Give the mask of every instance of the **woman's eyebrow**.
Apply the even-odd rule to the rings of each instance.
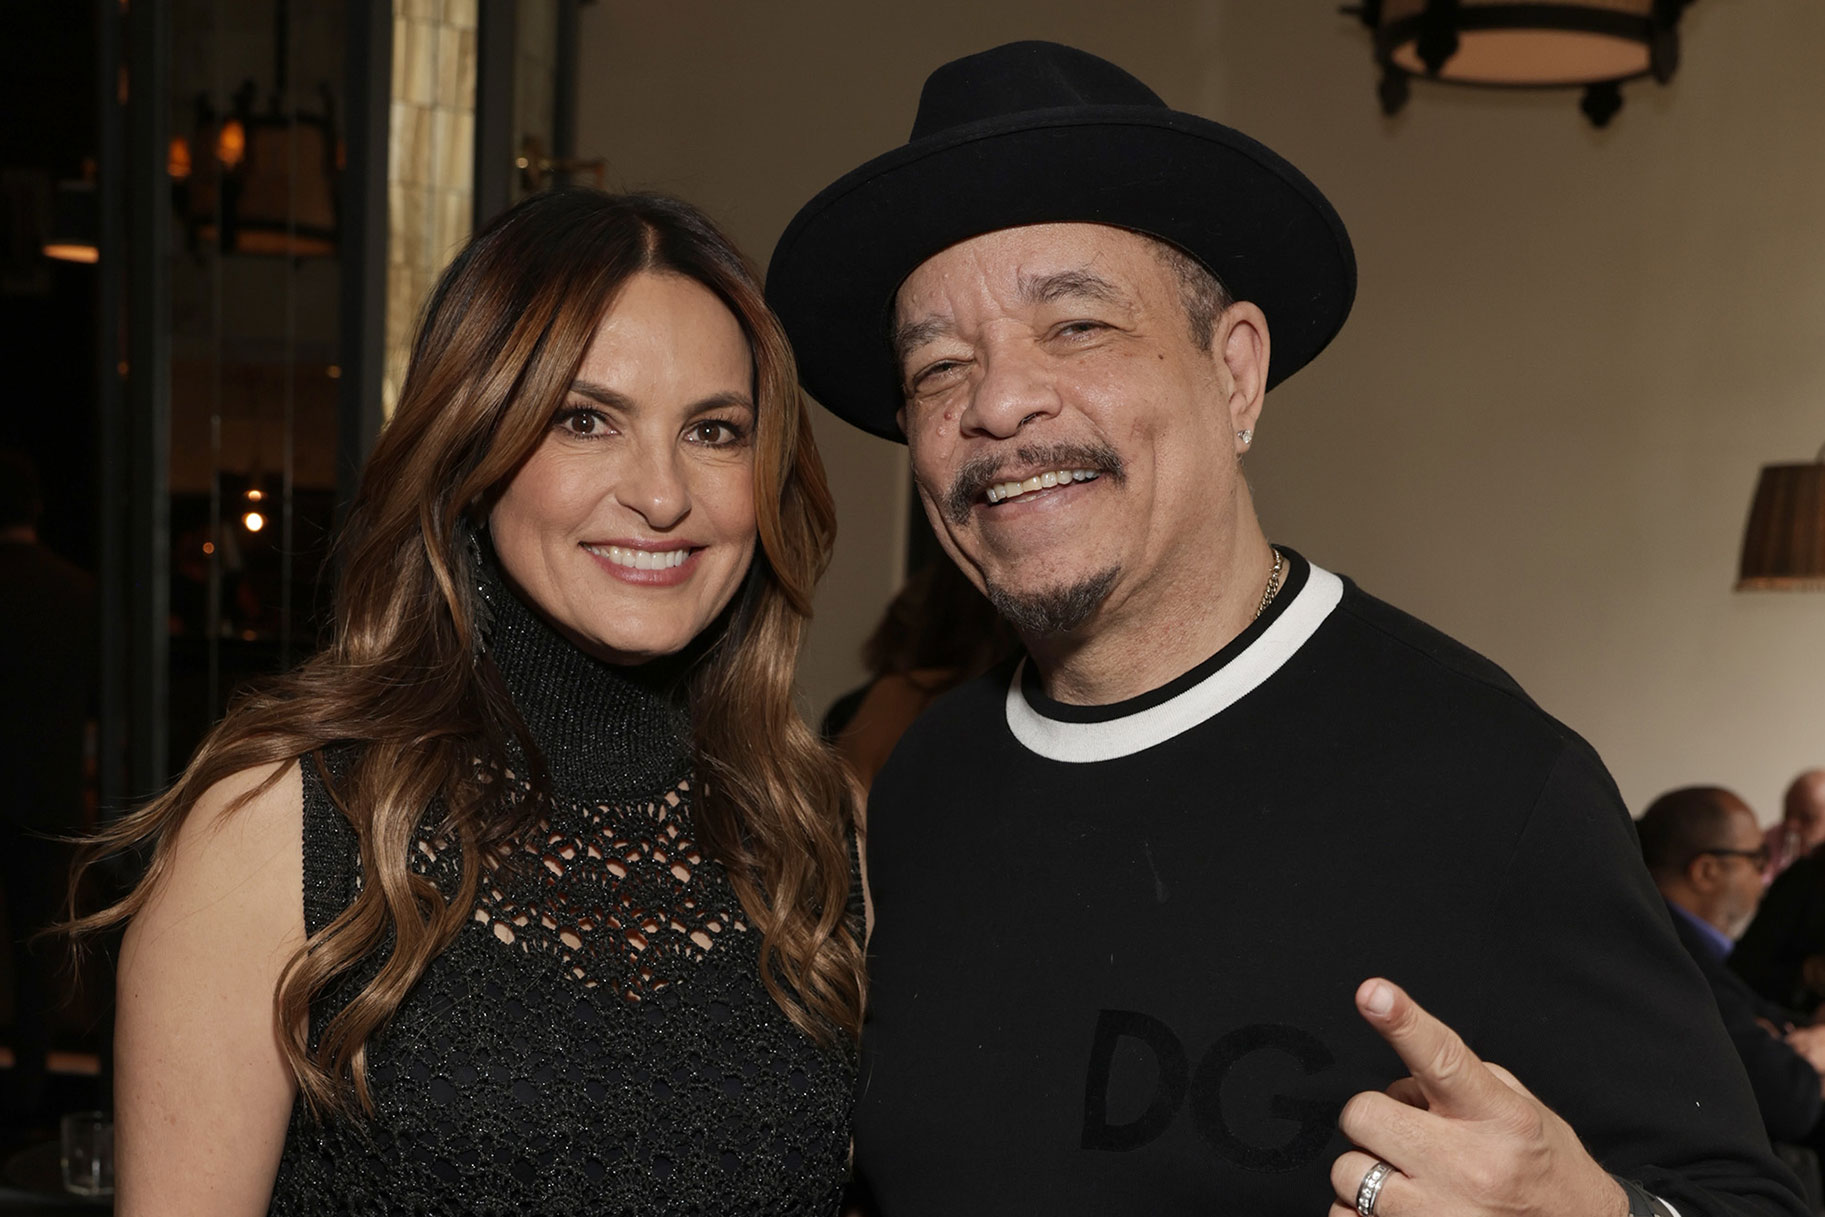
[[[711,395],[695,403],[691,408],[693,413],[729,407],[738,407],[753,411],[754,407],[751,397],[745,393],[732,390]]]
[[[581,379],[571,382],[570,391],[591,399],[600,404],[620,409],[631,409],[634,403],[625,395],[609,387],[593,382]]]
[[[578,379],[571,382],[571,391],[603,405],[625,412],[638,411],[637,403],[631,398],[617,390],[588,380]],[[689,410],[694,413],[734,406],[754,411],[754,406],[750,395],[742,391],[731,390],[713,394],[691,404]]]

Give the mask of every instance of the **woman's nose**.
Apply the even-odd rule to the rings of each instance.
[[[616,488],[616,498],[624,506],[642,516],[650,527],[657,530],[670,529],[682,521],[692,508],[688,478],[677,453],[649,453],[634,464],[620,480]]]

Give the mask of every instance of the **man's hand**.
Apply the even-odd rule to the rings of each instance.
[[[1814,1025],[1789,1029],[1784,1036],[1785,1042],[1817,1071],[1825,1076],[1825,1025]]]
[[[1393,1165],[1373,1208],[1378,1217],[1501,1215],[1505,1217],[1627,1217],[1628,1195],[1585,1150],[1574,1131],[1507,1071],[1479,1060],[1456,1034],[1391,982],[1377,978],[1364,982],[1355,995],[1359,1012],[1391,1045],[1412,1073],[1381,1092],[1357,1093],[1344,1108],[1339,1127],[1359,1148],[1338,1157],[1330,1173],[1336,1198],[1329,1217],[1354,1217],[1358,1188],[1377,1159]]]

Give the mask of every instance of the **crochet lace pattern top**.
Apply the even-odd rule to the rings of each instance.
[[[750,927],[721,866],[695,843],[688,723],[664,698],[577,650],[497,585],[487,647],[546,762],[552,795],[534,831],[484,867],[473,918],[428,970],[366,1051],[376,1110],[372,1117],[314,1119],[299,1102],[292,1116],[269,1212],[279,1215],[831,1214],[847,1173],[855,1062],[845,1038],[822,1048],[792,1025],[760,983],[759,931]],[[361,880],[356,839],[307,758],[304,773],[306,927],[316,933],[349,904]],[[413,866],[451,892],[461,868],[457,849],[434,838],[435,816],[427,816]],[[313,1005],[313,1038],[378,966],[373,960]],[[352,751],[327,755],[332,780],[348,770]]]

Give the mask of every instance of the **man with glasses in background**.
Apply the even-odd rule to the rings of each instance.
[[[1821,1067],[1825,1067],[1825,1027],[1794,1027],[1792,1013],[1760,996],[1724,964],[1736,941],[1754,916],[1763,891],[1761,872],[1768,858],[1762,832],[1751,809],[1736,794],[1718,787],[1687,787],[1659,796],[1636,823],[1646,864],[1670,910],[1677,933],[1712,988],[1722,1018],[1748,1073],[1763,1120],[1772,1141],[1798,1142],[1810,1139],[1821,1114]]]

